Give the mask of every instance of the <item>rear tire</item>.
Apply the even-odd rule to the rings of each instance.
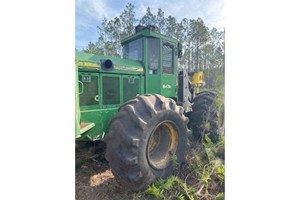
[[[105,138],[105,141],[107,145],[106,158],[108,161],[115,177],[120,183],[130,190],[139,191],[145,189],[159,178],[165,178],[172,174],[174,168],[173,157],[172,155],[176,155],[178,164],[182,163],[184,159],[187,142],[187,127],[188,119],[183,114],[183,108],[176,105],[174,100],[158,95],[142,95],[128,102],[120,108],[118,114],[111,120],[109,132]]]
[[[197,140],[202,141],[205,135],[209,135],[208,136],[214,144],[215,143],[219,141],[221,137],[220,135],[219,126],[219,114],[218,109],[216,103],[216,95],[214,92],[208,91],[201,91],[195,98],[193,102],[192,109],[193,111],[190,118],[190,123],[193,134],[197,139]]]

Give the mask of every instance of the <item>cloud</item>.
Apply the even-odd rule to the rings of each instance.
[[[104,17],[110,19],[114,17],[119,16],[124,9],[127,3],[130,2],[135,6],[136,17],[139,19],[146,13],[147,7],[150,7],[152,13],[156,14],[159,7],[163,10],[166,18],[170,15],[175,17],[179,22],[184,18],[193,19],[202,18],[205,24],[210,28],[215,27],[218,29],[224,29],[224,0],[188,0],[184,1],[180,0],[131,0],[76,0],[76,46],[80,49],[88,44],[89,41],[95,42],[98,38],[98,31],[97,26],[99,26]]]
[[[75,3],[76,11],[75,9],[76,17],[76,29],[75,33],[76,37],[76,48],[79,49],[86,47],[89,42],[89,41],[93,42],[97,41],[98,37],[98,31],[97,26],[99,26],[104,17],[109,18],[107,19],[114,17],[118,12],[113,8],[108,6],[107,1],[105,0],[76,0],[76,5]]]
[[[212,27],[214,27],[218,29],[223,29],[225,26],[224,22],[225,24],[224,18],[225,20],[224,13],[224,1],[223,0],[219,0],[215,1],[210,1],[210,5],[209,3],[208,8],[205,13],[206,19],[205,23]]]
[[[210,27],[223,28],[224,26],[224,0],[186,0],[188,1],[176,0],[171,1],[163,0],[165,1],[157,0],[152,0],[150,5],[146,3],[149,1],[143,0],[133,0],[133,2],[136,7],[136,14],[138,18],[142,17],[146,12],[147,7],[150,7],[152,13],[157,13],[158,8],[161,8],[164,12],[166,18],[170,15],[175,17],[179,21],[185,18],[192,19],[196,19],[199,17],[203,19],[206,25]]]
[[[109,2],[106,0],[76,0],[76,11],[80,12],[80,13],[85,15],[87,19],[96,18],[101,18],[105,17],[110,18],[114,16],[117,10],[112,7],[109,7],[107,2]]]

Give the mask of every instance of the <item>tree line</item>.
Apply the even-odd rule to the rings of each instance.
[[[84,52],[102,55],[121,57],[122,53],[121,40],[129,36],[134,34],[136,25],[140,24],[145,26],[150,25],[154,25],[159,33],[175,38],[181,42],[183,47],[183,54],[181,59],[179,59],[179,67],[187,68],[189,72],[204,70],[208,87],[213,87],[224,82],[225,60],[225,29],[220,31],[215,28],[209,29],[201,18],[193,19],[184,18],[179,22],[174,16],[165,16],[163,10],[159,8],[156,14],[151,12],[151,10],[148,6],[146,13],[141,19],[137,19],[135,15],[135,5],[128,3],[122,13],[117,17],[110,19],[104,18],[101,23],[97,28],[99,33],[98,41],[89,43],[86,48],[83,49]]]

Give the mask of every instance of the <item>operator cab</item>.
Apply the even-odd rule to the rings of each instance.
[[[177,58],[180,58],[182,54],[182,45],[175,39],[167,37],[156,32],[156,27],[151,25],[145,26],[139,25],[135,27],[136,34],[122,41],[123,51],[123,58],[128,59],[135,60],[143,62],[144,66],[148,66],[150,73],[158,74],[160,66],[162,65],[162,72],[170,74],[174,72],[174,64],[177,63]]]
[[[123,40],[121,43],[123,47],[123,58],[128,59],[135,60],[141,62],[144,67],[145,76],[146,80],[145,89],[146,93],[156,93],[161,94],[167,97],[172,97],[176,98],[177,94],[177,80],[178,68],[177,63],[178,57],[181,57],[182,48],[180,44],[176,39],[165,36],[160,34],[155,31],[156,28],[153,26],[144,26],[138,25],[135,29],[136,33],[134,35]]]

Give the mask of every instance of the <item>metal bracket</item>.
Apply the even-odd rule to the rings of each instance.
[[[134,84],[135,81],[133,81],[137,78],[133,76],[128,76],[128,83],[133,84]]]

